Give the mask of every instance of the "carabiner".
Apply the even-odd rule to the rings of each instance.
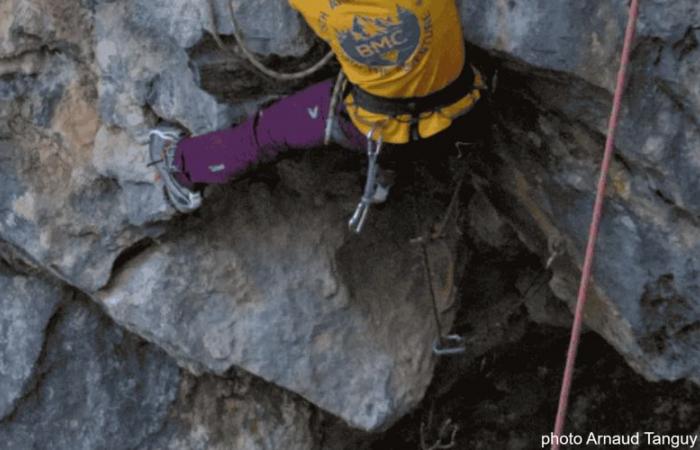
[[[435,355],[440,356],[445,356],[456,355],[464,353],[466,350],[465,340],[462,336],[455,334],[449,334],[451,335],[441,336],[434,341],[432,350]]]
[[[383,145],[383,138],[381,135],[375,144],[372,138],[378,127],[376,123],[367,134],[367,153],[368,163],[367,176],[365,185],[363,195],[354,212],[348,224],[350,230],[358,234],[361,232],[367,217],[370,207],[373,202],[377,188],[377,180],[378,166],[377,161]]]

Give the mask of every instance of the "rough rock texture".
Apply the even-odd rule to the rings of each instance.
[[[453,426],[457,427],[454,449],[488,449],[529,450],[542,448],[541,436],[551,433],[557,405],[571,318],[566,305],[556,298],[547,284],[553,273],[544,269],[538,257],[527,249],[519,238],[515,228],[502,218],[484,197],[477,193],[470,200],[470,225],[464,229],[469,235],[473,261],[479,261],[480,271],[471,271],[465,276],[462,303],[455,321],[455,331],[467,336],[469,344],[467,355],[457,358],[442,359],[437,365],[433,382],[420,406],[381,435],[349,448],[357,449],[394,450],[429,448],[440,438],[448,443]],[[698,435],[700,431],[700,387],[688,381],[650,383],[630,368],[615,349],[589,329],[582,336],[565,431],[586,437],[592,432],[601,435],[635,434],[641,430],[670,435]],[[627,446],[601,444],[570,448],[620,449]],[[643,442],[639,449],[659,448]],[[440,431],[448,420],[447,433]]]
[[[700,160],[698,152],[700,104],[698,30],[700,10],[696,2],[677,2],[671,7],[661,2],[643,2],[637,41],[633,53],[631,71],[603,223],[595,273],[595,293],[588,310],[587,324],[602,334],[627,358],[628,362],[650,379],[696,378],[700,364],[700,287],[698,281],[700,238]],[[493,159],[484,158],[482,185],[499,209],[516,224],[523,239],[546,261],[547,241],[563,240],[567,253],[554,264],[553,291],[572,305],[577,287],[577,269],[581,264],[597,173],[626,16],[626,2],[487,2],[462,2],[466,37],[475,44],[506,57],[495,102],[499,125]],[[525,75],[525,64],[544,70],[534,77]]]
[[[60,287],[46,281],[17,273],[10,269],[0,260],[0,320],[0,419],[5,417],[13,411],[16,403],[22,396],[31,383],[31,377],[43,347],[44,337],[48,323],[65,292]]]
[[[143,450],[158,450],[166,448],[172,450],[275,450],[279,449],[300,450],[326,450],[318,444],[318,421],[311,406],[286,392],[273,388],[259,380],[252,380],[250,376],[240,375],[227,380],[208,376],[197,378],[183,373],[177,401],[172,406],[171,413],[161,432],[138,449]]]
[[[169,406],[177,394],[179,370],[164,353],[117,328],[106,318],[98,313],[96,306],[83,302],[66,301],[54,319],[45,344],[46,349],[36,367],[36,386],[18,402],[15,413],[0,422],[0,441],[9,448],[18,449],[43,448],[87,449],[108,448],[133,448],[157,431],[167,416]]]
[[[195,369],[222,373],[235,365],[293,391],[360,428],[376,429],[399,416],[420,400],[433,374],[430,347],[435,331],[433,323],[424,319],[432,314],[418,248],[407,243],[414,233],[410,222],[397,227],[411,201],[407,197],[373,216],[373,224],[363,236],[348,240],[344,223],[355,198],[348,195],[360,181],[352,172],[329,187],[314,179],[308,165],[288,160],[280,164],[281,183],[272,188],[261,182],[239,183],[224,196],[214,198],[201,215],[127,263],[113,281],[113,286],[98,293],[109,314],[126,327],[149,338]],[[450,298],[444,288],[450,262],[450,248],[440,245],[431,248],[439,299]],[[336,157],[319,158],[318,164],[329,170]],[[425,211],[436,210],[439,204],[425,204]],[[298,180],[306,180],[291,189],[286,187]]]
[[[43,267],[90,294],[108,283],[113,263],[120,253],[146,237],[159,234],[163,231],[152,223],[169,218],[173,212],[163,200],[162,189],[153,179],[153,170],[147,167],[145,139],[158,114],[161,118],[176,122],[196,133],[222,128],[251,110],[247,105],[226,106],[198,87],[198,72],[191,67],[186,49],[199,41],[212,24],[207,2],[125,2],[83,3],[72,1],[59,6],[47,1],[8,1],[3,1],[0,27],[0,91],[0,143],[3,159],[0,175],[5,181],[0,189],[0,232],[3,239],[23,248]],[[251,42],[252,48],[263,48],[284,55],[302,54],[310,44],[290,10],[282,9],[275,30],[287,30],[299,37],[292,39],[264,39],[264,32]],[[252,5],[241,13],[240,21],[255,24],[249,18],[257,11]]]
[[[4,289],[9,295],[3,298],[3,310],[21,311],[26,317],[10,314],[14,324],[9,330],[12,353],[3,348],[3,368],[8,362],[14,372],[0,378],[3,396],[0,438],[4,448],[19,450],[37,448],[68,449],[216,449],[269,450],[284,448],[304,450],[317,448],[317,433],[312,429],[313,419],[311,406],[287,393],[267,387],[262,382],[243,375],[222,379],[209,376],[199,379],[181,371],[164,352],[118,327],[94,305],[84,299],[65,299],[53,319],[44,339],[43,331],[49,316],[66,292],[31,277],[3,275]],[[20,337],[16,326],[22,325],[33,328]],[[22,304],[33,306],[35,311],[22,311]],[[26,380],[20,387],[15,385],[20,376]]]
[[[385,428],[418,403],[431,380],[434,363],[429,351],[435,332],[418,252],[406,243],[415,233],[409,196],[399,190],[391,203],[373,213],[366,233],[358,239],[348,235],[344,226],[361,186],[361,156],[332,151],[287,160],[231,186],[210,190],[201,213],[176,219],[146,158],[146,131],[161,119],[175,122],[195,134],[220,128],[240,119],[262,103],[301,85],[265,82],[228,53],[216,49],[209,34],[232,32],[225,1],[100,1],[0,0],[0,240],[16,248],[32,265],[90,296],[121,324],[160,347],[190,370],[228,376],[236,366],[293,391],[358,428]],[[644,2],[610,189],[587,324],[606,338],[636,370],[652,380],[696,379],[700,363],[700,290],[698,283],[700,232],[699,130],[700,102],[698,43],[699,6],[692,0]],[[493,150],[473,155],[473,211],[488,211],[490,221],[471,231],[503,252],[514,251],[504,238],[508,223],[544,265],[554,247],[566,250],[553,263],[552,292],[570,304],[574,296],[624,23],[626,2],[465,1],[460,2],[465,36],[488,54],[483,58],[500,67],[499,89],[494,99],[495,139]],[[7,439],[29,439],[25,420],[43,419],[41,433],[60,431],[67,442],[88,425],[56,424],[57,399],[82,401],[88,394],[72,397],[55,387],[67,382],[50,370],[65,350],[50,346],[38,363],[36,353],[52,306],[28,308],[10,303],[28,326],[22,362],[14,358],[0,407],[13,414],[1,423]],[[237,1],[236,11],[250,47],[270,57],[268,62],[286,68],[285,56],[313,60],[320,49],[282,0]],[[175,380],[152,389],[164,399],[149,403],[154,420],[125,419],[124,424],[109,415],[86,418],[87,423],[107,423],[105,430],[80,442],[89,447],[134,425],[136,431],[117,438],[132,447],[163,426],[165,413],[176,397]],[[476,305],[469,325],[477,335],[493,334],[506,342],[516,338],[505,322],[495,332],[477,319],[497,311],[510,318],[525,313],[506,295],[489,305]],[[456,239],[431,248],[436,273],[446,274],[451,260],[458,263],[454,278],[440,277],[442,298],[448,298],[467,258],[455,258],[468,253]],[[61,314],[66,327],[85,326],[84,342],[76,343],[87,356],[99,354],[100,338],[114,351],[121,331],[103,336],[70,307]],[[302,401],[289,415],[270,413],[269,435],[296,441],[309,438],[293,433],[312,416]],[[539,292],[522,305],[534,322],[558,325],[569,319],[554,298]],[[184,403],[192,428],[158,436],[166,445],[205,446],[196,431],[207,420],[197,403]],[[39,283],[26,289],[10,271],[2,278],[12,293],[4,302],[29,296],[55,298]],[[133,373],[136,339],[111,363],[124,373]],[[444,207],[444,194],[418,199],[428,221]],[[177,371],[161,353],[141,363],[164,376]],[[47,373],[46,386],[26,397],[31,370],[38,365]],[[84,381],[91,372],[73,361],[61,373]],[[241,434],[253,448],[291,447]],[[130,390],[149,390],[153,380],[144,375]],[[114,392],[96,393],[96,406],[113,399]],[[471,357],[488,352],[490,346],[474,342]],[[54,339],[70,341],[70,334],[57,325]],[[244,424],[248,416],[243,412],[223,424]],[[113,376],[97,362],[96,378]],[[14,321],[0,335],[17,336]],[[244,408],[268,407],[246,398]],[[230,445],[214,423],[211,433]],[[514,282],[529,286],[532,274]]]
[[[143,168],[143,146],[139,147],[140,153],[134,157],[133,143],[118,139],[123,130],[115,129],[110,132],[118,137],[110,144],[110,153],[125,155],[133,163],[128,175],[118,180],[107,169],[101,174],[99,161],[105,161],[97,134],[103,120],[98,111],[97,79],[94,69],[92,38],[94,20],[92,12],[74,1],[57,6],[54,2],[4,1],[2,6],[6,11],[0,18],[3,39],[0,56],[1,72],[10,71],[0,79],[0,176],[3,181],[0,191],[0,237],[25,251],[41,266],[71,284],[89,292],[108,282],[112,263],[119,253],[151,232],[143,224],[168,216],[159,188],[152,184],[152,173]],[[27,61],[18,72],[12,69],[18,59]]]

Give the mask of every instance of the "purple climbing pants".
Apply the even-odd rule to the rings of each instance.
[[[276,157],[282,151],[290,149],[309,149],[322,146],[333,86],[332,80],[325,80],[279,101],[234,127],[182,140],[178,144],[175,155],[175,164],[179,170],[178,181],[190,187],[196,183],[226,183],[258,162],[268,161]],[[338,113],[335,126],[332,135],[334,142],[346,148],[363,149],[366,142],[365,138],[353,125],[347,115]]]

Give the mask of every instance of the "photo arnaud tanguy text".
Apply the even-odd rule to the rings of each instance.
[[[622,446],[637,445],[658,446],[664,448],[695,448],[698,441],[698,435],[666,435],[648,431],[641,431],[632,434],[614,435],[597,434],[593,432],[586,434],[576,434],[570,433],[557,436],[552,433],[541,436],[541,447],[544,448],[556,443],[563,447],[572,445],[581,446]]]

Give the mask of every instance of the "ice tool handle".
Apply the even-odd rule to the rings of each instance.
[[[367,134],[367,149],[368,165],[367,176],[365,185],[363,195],[349,222],[349,227],[351,231],[359,234],[362,230],[368,214],[371,205],[374,201],[378,186],[377,177],[379,167],[377,161],[383,145],[383,138],[381,135],[376,142],[372,139],[377,128],[373,127]]]

